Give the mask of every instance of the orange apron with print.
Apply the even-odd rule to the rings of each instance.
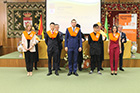
[[[94,32],[93,32],[91,33],[90,34],[90,35],[93,41],[98,41],[100,36],[100,33],[98,31],[95,36]]]
[[[72,37],[76,37],[80,29],[81,28],[76,27],[74,32],[71,26],[70,28],[69,26],[68,30],[69,32]]]
[[[109,36],[110,40],[114,41],[115,42],[119,39],[120,35],[119,33],[116,33],[114,37],[113,33],[109,33]]]
[[[55,30],[53,33],[49,30],[48,32],[47,30],[47,33],[49,37],[54,39],[55,38],[57,37],[58,31]]]
[[[34,36],[36,33],[37,32],[31,31],[31,32],[29,35],[27,31],[24,31],[23,33],[25,37],[27,40],[31,40]]]

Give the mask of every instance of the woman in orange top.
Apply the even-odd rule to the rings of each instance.
[[[36,35],[34,34],[37,34],[33,31],[31,31],[31,26],[32,28],[31,24],[28,23],[26,26],[25,30],[22,35],[22,40],[23,50],[25,55],[25,59],[27,72],[27,76],[32,76],[33,64],[34,58],[34,54],[36,50],[35,49],[36,39]]]
[[[119,58],[119,54],[121,53],[121,48],[120,37],[120,33],[119,35],[117,26],[114,25],[112,28],[111,33],[109,33],[109,43],[108,50],[110,58],[111,73],[111,75],[115,75],[113,74],[117,75],[117,70]],[[115,64],[115,68],[114,66]]]

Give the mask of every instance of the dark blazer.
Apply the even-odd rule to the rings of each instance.
[[[83,33],[81,31],[81,35],[84,40],[86,40],[86,39]]]
[[[121,49],[124,50],[124,43],[128,42],[127,41],[126,34],[123,32],[121,32]],[[126,41],[122,42],[122,40],[123,39]]]
[[[59,47],[60,51],[63,47],[62,46],[63,37],[63,34],[60,30],[59,32],[60,40]]]
[[[66,30],[65,39],[65,47],[72,48],[77,48],[81,47],[82,49],[82,42],[81,35],[81,31],[80,29],[76,37],[72,37],[69,32],[67,28]]]
[[[90,35],[89,35],[88,39],[88,43],[90,46],[90,55],[101,55],[102,53],[102,36],[101,33],[98,41],[93,41]],[[94,33],[95,35],[97,34],[95,33]]]
[[[59,45],[61,41],[60,38],[59,33],[58,33],[56,38],[53,39],[49,37],[47,33],[45,33],[45,42],[47,46],[48,46],[47,51],[52,51],[54,49],[59,49]]]
[[[81,32],[81,39],[84,39],[84,42],[86,39],[83,33]],[[80,41],[77,41],[80,42]],[[80,39],[79,39],[80,40]],[[81,52],[82,52],[82,51]]]

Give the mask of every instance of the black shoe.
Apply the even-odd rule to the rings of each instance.
[[[66,75],[68,76],[72,75],[72,72],[70,72]]]
[[[49,76],[53,74],[50,72],[46,75]]]
[[[119,70],[123,71],[125,70],[121,68]]]
[[[62,69],[58,68],[59,71],[62,71],[60,70]]]
[[[38,70],[36,66],[35,69],[36,70]]]
[[[79,71],[82,71],[82,68],[79,68]]]
[[[57,72],[54,73],[56,74],[54,75],[59,76],[59,73]]]
[[[79,76],[78,73],[74,72],[73,74],[76,76]]]
[[[116,75],[117,75],[117,73],[113,73]]]
[[[105,70],[102,68],[100,68],[100,70]]]
[[[111,75],[114,75],[114,73],[111,73]]]
[[[55,71],[55,69],[52,69],[52,71]]]

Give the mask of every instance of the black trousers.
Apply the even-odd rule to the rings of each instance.
[[[39,55],[38,48],[38,44],[36,44],[35,47],[36,50],[35,55],[35,62],[38,62],[39,60]]]
[[[122,68],[123,64],[123,57],[124,49],[122,49],[122,52],[119,56],[119,68]]]
[[[102,63],[104,59],[104,42],[102,42],[101,52],[100,59],[100,68],[102,68]]]
[[[53,49],[52,51],[48,51],[48,68],[50,73],[52,73],[52,72],[51,66],[52,68],[51,60],[53,56],[53,60],[55,72],[59,71],[58,70],[58,62],[59,50],[57,49]]]
[[[26,68],[27,72],[32,72],[33,68],[34,55],[34,52],[26,51],[28,52],[24,52],[25,56]]]
[[[35,68],[37,68],[37,62],[35,62]]]
[[[97,71],[100,71],[100,55],[91,55],[91,62],[90,60],[91,64],[91,70],[93,71],[95,68],[97,63]]]
[[[39,61],[39,57],[38,48],[38,44],[36,44],[35,47],[36,51],[34,56],[35,68],[37,68],[37,62]]]
[[[105,55],[101,55],[100,58],[100,68],[102,68],[103,56]]]
[[[59,49],[58,60],[58,68],[60,68],[60,66],[61,54],[62,49]],[[53,61],[53,69],[55,69],[55,63]]]
[[[79,70],[83,67],[81,67],[83,62],[83,51],[82,51],[78,53],[78,68]]]

